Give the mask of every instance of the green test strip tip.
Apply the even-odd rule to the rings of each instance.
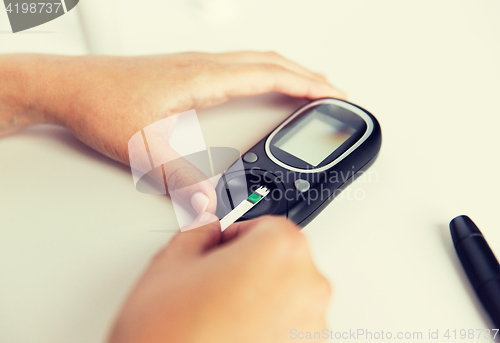
[[[253,194],[249,195],[247,199],[252,202],[254,203],[258,203],[263,197],[262,197],[259,195],[255,193],[251,193]]]

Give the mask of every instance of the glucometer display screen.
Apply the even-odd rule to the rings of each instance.
[[[275,143],[276,147],[308,163],[313,166],[317,166],[334,151],[338,148],[354,134],[357,130],[338,120],[317,110],[314,110],[304,117],[290,130]]]

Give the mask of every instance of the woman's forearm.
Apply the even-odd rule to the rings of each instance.
[[[42,123],[58,123],[56,115],[61,91],[61,81],[55,83],[63,66],[55,63],[54,59],[62,58],[48,55],[22,54],[14,54],[10,55],[0,55],[0,135],[4,135],[15,131],[28,125]]]
[[[28,125],[36,120],[38,111],[34,100],[36,84],[34,82],[37,71],[36,63],[32,55],[2,55],[0,58],[0,74],[1,78],[0,87],[0,134],[6,134]]]

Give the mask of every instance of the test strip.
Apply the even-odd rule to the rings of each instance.
[[[237,220],[246,213],[258,203],[266,196],[271,192],[266,186],[261,186],[251,194],[222,219],[220,220],[221,230],[223,231]]]

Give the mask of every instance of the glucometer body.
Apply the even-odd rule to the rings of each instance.
[[[242,155],[242,160],[228,168],[219,181],[216,187],[218,201],[216,214],[220,218],[224,217],[261,186],[267,187],[269,194],[237,220],[245,220],[264,215],[283,215],[303,227],[316,217],[337,195],[374,162],[381,147],[381,130],[376,118],[367,111],[351,103],[335,99],[320,99],[307,104],[296,111],[266,137]]]

